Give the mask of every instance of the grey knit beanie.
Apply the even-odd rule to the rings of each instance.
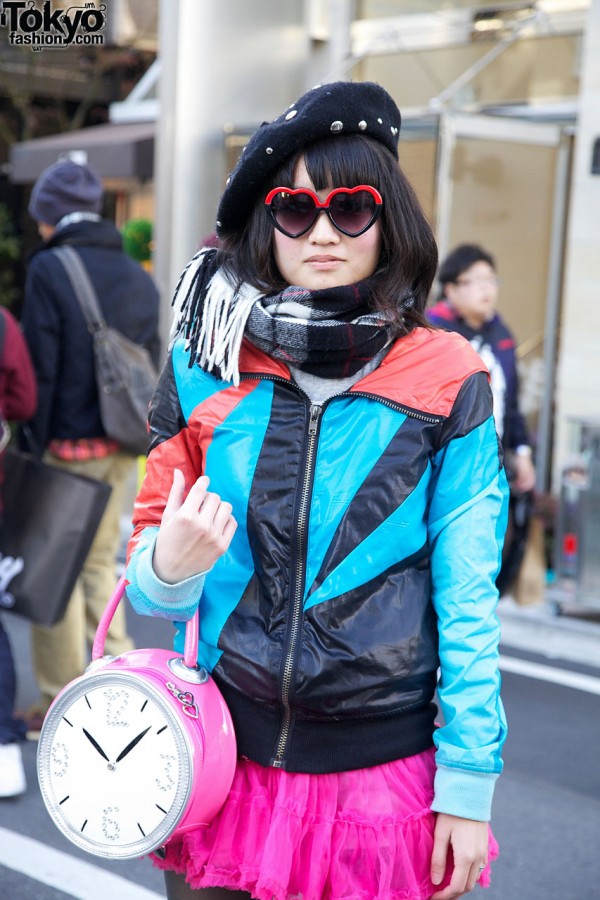
[[[101,178],[93,168],[86,164],[80,164],[68,159],[59,161],[48,168],[39,176],[33,188],[28,208],[30,214],[35,221],[54,226],[66,215],[73,212],[88,212],[97,213],[101,211],[104,191]]]

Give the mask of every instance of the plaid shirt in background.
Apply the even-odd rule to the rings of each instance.
[[[102,458],[119,451],[119,444],[108,438],[99,437],[87,439],[85,438],[77,439],[52,440],[47,449],[55,456],[63,460],[85,460]]]

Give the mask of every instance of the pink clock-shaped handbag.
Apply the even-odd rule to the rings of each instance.
[[[44,803],[55,824],[72,843],[99,857],[128,860],[152,852],[163,853],[165,845],[190,830],[208,824],[224,803],[230,788],[236,763],[236,744],[231,717],[219,689],[207,670],[197,665],[198,613],[187,624],[183,656],[163,649],[138,649],[117,657],[103,656],[107,630],[126,587],[122,577],[100,621],[92,651],[92,661],[84,674],[65,687],[50,707],[41,730],[38,752],[38,777]]]

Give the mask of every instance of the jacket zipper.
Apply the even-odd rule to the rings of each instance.
[[[375,401],[415,419],[431,424],[441,424],[445,417],[440,415],[428,415],[414,410],[366,391],[348,391],[334,396],[364,397]]]
[[[321,408],[328,404],[334,399],[340,397],[362,397],[373,400],[417,420],[425,422],[429,424],[440,424],[444,421],[445,417],[440,415],[428,415],[402,405],[393,401],[388,400],[376,394],[365,391],[352,391],[348,390],[337,394],[331,395],[324,403]],[[304,396],[308,396],[294,383],[289,381],[283,377],[266,373],[242,373],[239,380],[260,379],[282,383],[297,390]]]
[[[294,665],[296,658],[296,646],[302,617],[304,588],[306,565],[306,544],[308,517],[308,505],[314,470],[314,460],[320,417],[325,405],[329,404],[335,398],[343,396],[361,396],[378,402],[401,413],[431,424],[439,424],[444,421],[444,416],[430,416],[413,410],[368,392],[355,392],[345,391],[327,398],[323,405],[311,403],[309,409],[308,437],[306,458],[296,531],[296,560],[294,592],[287,654],[285,658],[280,696],[284,714],[277,741],[275,754],[270,764],[275,768],[283,768],[285,753],[291,730],[293,716],[290,701],[290,691]],[[279,376],[263,373],[241,374],[241,380],[248,378],[258,378],[283,383],[295,389],[304,396],[308,396],[296,385]]]
[[[292,721],[292,713],[289,700],[292,677],[296,657],[298,638],[302,617],[306,564],[306,552],[309,500],[314,468],[314,462],[319,422],[322,408],[319,404],[311,404],[309,411],[307,451],[296,528],[296,566],[288,649],[284,664],[281,689],[281,701],[285,712],[277,743],[275,755],[272,763],[273,767],[282,768]]]

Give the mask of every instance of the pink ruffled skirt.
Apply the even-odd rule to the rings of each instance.
[[[169,845],[164,860],[154,859],[156,866],[183,874],[192,889],[217,886],[249,892],[255,900],[425,900],[450,882],[451,862],[442,885],[434,886],[429,877],[435,817],[429,808],[433,797],[434,749],[412,757],[376,767],[333,774],[315,775],[286,772],[239,759],[230,794],[219,814],[208,827],[192,831],[174,846]],[[489,831],[489,860],[498,856],[498,846]],[[489,864],[478,882],[484,887],[490,884]]]

